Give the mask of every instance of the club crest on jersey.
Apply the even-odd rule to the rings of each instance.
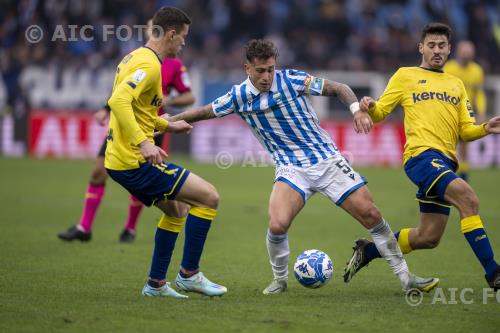
[[[452,96],[450,95],[446,92],[424,92],[420,93],[414,93],[412,94],[413,98],[413,102],[415,103],[428,100],[437,100],[449,103],[453,105],[459,105],[460,101],[459,97]]]
[[[442,160],[434,158],[431,162],[431,165],[437,169],[438,171],[443,168],[445,167],[445,166],[437,162],[439,162]]]

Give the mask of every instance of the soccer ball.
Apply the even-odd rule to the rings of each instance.
[[[301,253],[297,258],[294,265],[294,274],[299,283],[305,287],[310,288],[319,288],[323,286],[332,278],[333,272],[333,263],[327,254],[319,250],[314,249],[310,250],[307,250]]]

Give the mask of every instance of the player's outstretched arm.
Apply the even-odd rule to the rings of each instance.
[[[207,105],[199,107],[194,108],[181,113],[174,116],[170,116],[166,115],[162,116],[170,122],[174,122],[176,121],[183,120],[189,123],[195,122],[197,121],[211,119],[216,117],[211,104],[207,104]]]
[[[359,101],[351,88],[346,84],[333,81],[325,80],[325,82],[322,93],[323,96],[334,96],[338,97],[341,102],[348,107],[354,103]]]
[[[492,118],[487,122],[485,126],[485,130],[490,134],[500,134],[500,116],[499,116]]]
[[[356,133],[362,133],[366,134],[370,131],[373,126],[373,123],[370,117],[367,113],[360,112],[360,106],[356,96],[352,89],[348,85],[341,83],[333,81],[325,80],[325,83],[322,94],[324,96],[337,96],[344,105],[348,106],[354,117],[353,122],[353,127]]]
[[[165,132],[174,133],[185,133],[189,134],[193,127],[193,126],[189,124],[185,121],[184,120],[181,120],[177,121],[170,121],[165,131]]]

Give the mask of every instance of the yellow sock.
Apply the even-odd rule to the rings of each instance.
[[[179,233],[182,229],[186,221],[186,217],[180,218],[169,216],[163,214],[160,219],[159,223],[158,224],[158,228],[173,232]]]
[[[400,247],[403,254],[405,254],[409,253],[413,250],[411,247],[409,239],[409,231],[412,229],[408,228],[406,228],[400,230],[398,238],[398,243]]]
[[[481,219],[479,215],[474,215],[466,218],[462,219],[460,224],[462,233],[465,234],[474,230],[479,229],[484,229]]]

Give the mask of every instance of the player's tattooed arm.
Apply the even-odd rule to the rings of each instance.
[[[341,83],[333,81],[325,80],[325,82],[322,93],[323,96],[335,96],[339,98],[339,99],[344,105],[349,106],[353,103],[358,102],[358,99],[353,91],[348,85]]]
[[[197,121],[211,119],[216,117],[211,104],[207,104],[207,105],[199,107],[194,108],[173,116],[167,117],[166,118],[169,122],[174,121],[183,120],[189,123],[195,122]]]
[[[325,80],[322,95],[327,96],[337,96],[344,105],[348,106],[350,110],[353,115],[353,128],[356,133],[361,133],[368,134],[371,130],[373,126],[373,123],[369,115],[365,112],[360,112],[360,105],[356,96],[352,89],[348,85],[338,82]]]

